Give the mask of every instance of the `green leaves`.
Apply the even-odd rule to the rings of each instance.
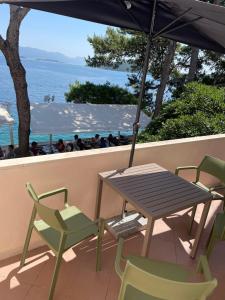
[[[92,46],[94,50],[94,56],[92,57],[89,56],[86,61],[89,66],[98,67],[108,67],[117,68],[124,63],[128,63],[133,71],[141,70],[140,69],[142,65],[141,61],[143,61],[143,56],[145,52],[146,40],[146,36],[143,34],[121,29],[115,29],[108,27],[104,36],[97,36],[89,37],[88,40]]]
[[[142,70],[145,57],[147,41],[147,34],[123,29],[115,29],[108,27],[106,33],[102,36],[94,36],[88,38],[89,43],[92,45],[94,52],[93,58],[89,56],[86,60],[86,62],[89,66],[96,67],[108,67],[116,69],[126,66],[129,71],[134,73],[129,75],[128,80],[128,86],[133,86],[135,95],[138,95],[140,91],[140,86]],[[169,54],[170,44],[169,40],[162,38],[157,38],[151,46],[150,51],[150,62],[148,68],[149,74],[151,74],[151,78],[147,80],[145,87],[145,91],[144,104],[149,112],[153,110],[155,105],[153,96],[159,84],[159,82],[165,71],[174,69],[173,56],[172,59],[172,63],[165,63]],[[163,96],[166,86],[162,84],[161,89],[162,92],[158,98],[160,104],[163,100]],[[166,65],[166,64],[168,64],[168,69]],[[167,77],[166,83],[168,81]]]
[[[68,93],[65,93],[65,97],[67,102],[82,103],[105,104],[137,104],[137,98],[127,90],[115,85],[111,85],[108,81],[104,84],[100,84],[96,85],[88,81],[84,84],[82,84],[77,81],[74,84],[70,85]]]
[[[173,100],[163,105],[162,111],[158,117],[150,123],[149,128],[139,136],[139,141],[143,141],[143,138],[154,140],[165,140],[190,137],[207,135],[225,133],[225,88],[220,88],[201,84],[193,82],[186,85],[183,92],[178,99]]]

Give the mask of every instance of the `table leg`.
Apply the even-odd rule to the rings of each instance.
[[[98,219],[100,215],[101,203],[102,193],[103,185],[103,181],[99,176],[98,183],[97,192],[96,199],[95,214],[95,220],[97,220]]]
[[[126,211],[127,201],[123,199],[123,203],[122,208],[121,217],[123,220],[126,216]]]
[[[205,203],[203,211],[201,217],[200,222],[198,226],[194,242],[191,252],[190,256],[193,258],[195,258],[198,247],[202,232],[204,228],[205,223],[207,218],[211,203],[211,201],[207,201],[209,202]]]
[[[146,231],[144,239],[144,241],[142,249],[141,255],[147,257],[148,255],[149,250],[152,236],[154,225],[154,219],[149,217],[148,220]]]

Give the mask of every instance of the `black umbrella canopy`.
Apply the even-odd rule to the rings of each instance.
[[[193,0],[156,0],[154,29],[153,30],[153,36],[158,35],[187,44],[203,49],[211,50],[225,54],[225,8],[199,1]],[[61,15],[72,17],[118,27],[149,33],[154,9],[154,0],[25,0],[21,1],[17,0],[2,1],[2,2],[54,13]]]

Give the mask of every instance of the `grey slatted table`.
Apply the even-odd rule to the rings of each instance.
[[[199,188],[182,178],[175,175],[159,165],[151,163],[151,164],[142,165],[120,170],[116,170],[105,172],[99,174],[99,180],[96,203],[95,219],[99,218],[100,214],[102,192],[103,182],[107,184],[117,192],[124,199],[128,202],[139,212],[148,219],[142,251],[142,256],[146,256],[148,255],[153,229],[155,220],[162,218],[171,214],[193,206],[194,204],[205,203],[200,222],[197,230],[195,239],[191,253],[191,257],[195,257],[200,238],[206,221],[212,198],[211,194]]]

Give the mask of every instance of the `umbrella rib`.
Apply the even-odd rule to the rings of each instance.
[[[199,18],[196,18],[192,20],[189,20],[191,21],[184,23],[186,24],[182,24],[173,28],[168,30],[169,31],[163,31],[162,34],[167,34],[174,31],[182,28],[197,21],[204,18],[201,17],[197,17]],[[157,33],[156,36],[154,36],[155,39],[158,35]]]
[[[152,37],[154,29],[155,23],[156,14],[156,10],[157,0],[154,0],[153,7],[151,22],[150,27],[150,31],[149,33],[151,37]]]
[[[213,22],[215,22],[216,23],[224,26],[225,24],[224,22],[221,22],[215,19],[208,17],[204,16],[200,16],[200,15],[194,12],[193,13],[193,14],[200,17],[210,21]],[[220,8],[223,8],[224,10],[225,11],[224,7],[220,6]]]
[[[178,21],[193,9],[191,8],[189,8],[185,11],[179,16],[174,20],[167,25],[163,28],[157,33],[152,37],[155,38],[163,33],[168,29],[174,24]]]
[[[146,32],[145,31],[144,29],[137,20],[130,11],[125,8],[121,1],[122,0],[118,0],[120,7],[124,10],[122,11],[126,12],[132,21],[136,23],[135,24],[139,27],[140,31]]]

